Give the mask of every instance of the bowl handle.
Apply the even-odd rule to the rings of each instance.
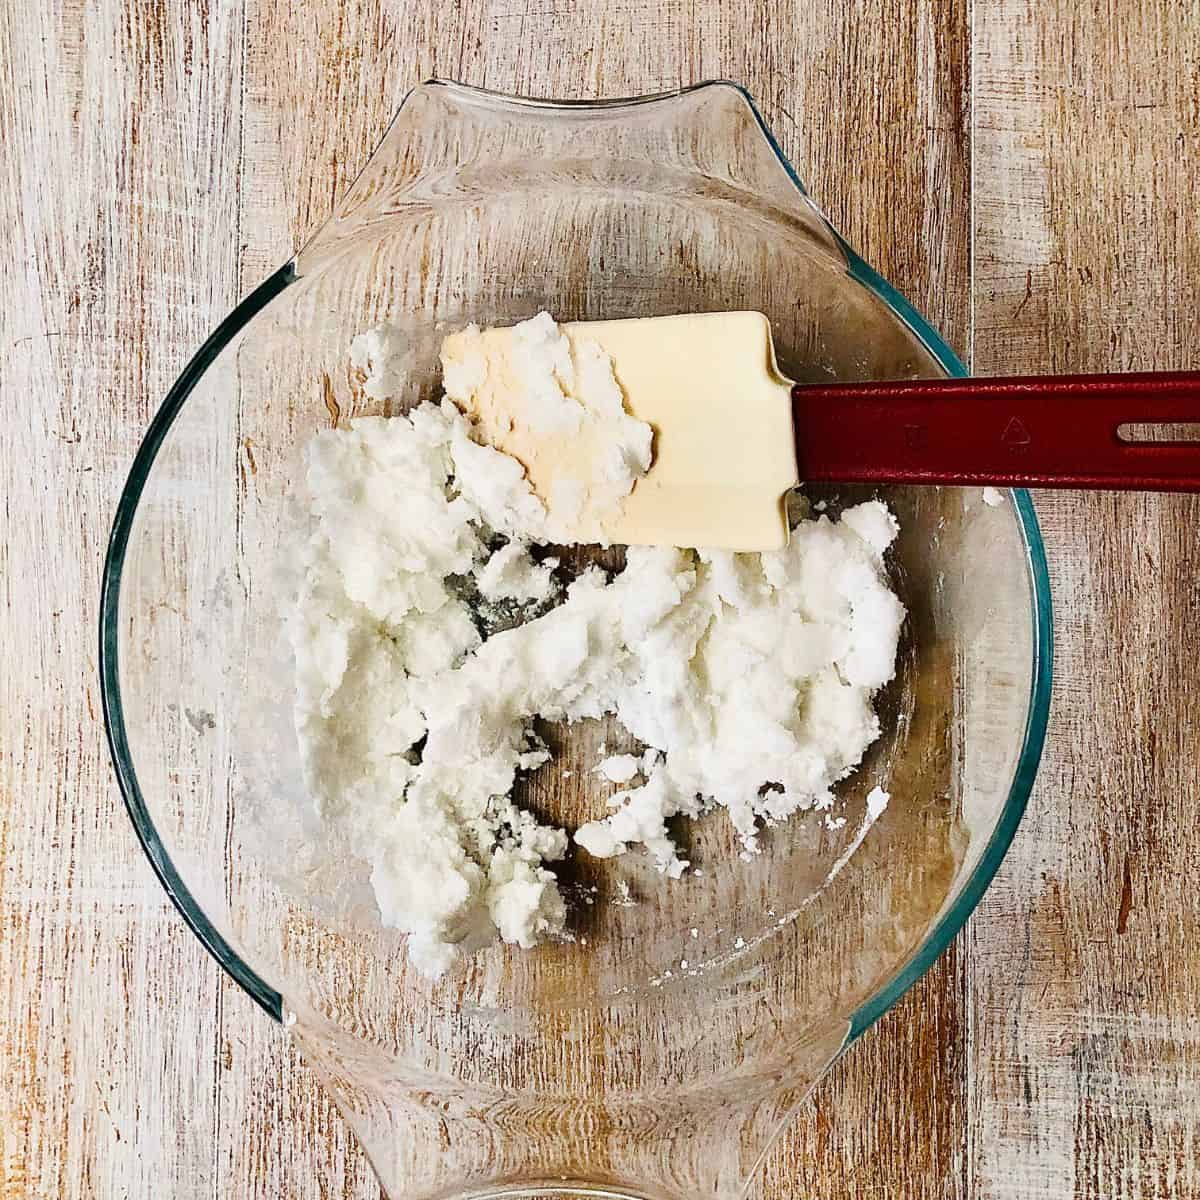
[[[643,185],[661,196],[664,186],[687,198],[739,207],[751,220],[757,212],[777,222],[782,218],[795,233],[845,263],[844,247],[808,195],[748,93],[727,80],[702,83],[673,93],[613,100],[555,102],[511,96],[434,79],[413,88],[403,100],[384,137],[330,217],[303,246],[296,258],[296,271],[303,276],[366,239],[384,237],[388,217],[407,207],[474,203],[498,189],[571,185],[629,192]]]
[[[808,1037],[777,1043],[769,1064],[727,1079],[712,1079],[667,1090],[615,1092],[598,1088],[560,1096],[534,1088],[505,1088],[502,1069],[471,1082],[445,1077],[357,1038],[313,1013],[304,1019],[289,1011],[285,1025],[361,1143],[388,1197],[429,1200],[521,1193],[539,1198],[594,1195],[612,1200],[740,1200],[776,1139],[846,1044],[847,1023],[830,1020]]]

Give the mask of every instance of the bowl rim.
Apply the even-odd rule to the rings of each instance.
[[[172,861],[150,815],[135,771],[125,723],[119,672],[120,583],[138,506],[155,460],[173,424],[196,385],[220,353],[255,316],[300,278],[294,256],[241,300],[200,347],[171,386],[142,438],[116,506],[101,577],[99,613],[99,669],[102,707],[109,750],[124,803],[146,857],[185,923],[231,978],[274,1020],[284,1022],[284,997],[251,967],[206,915]],[[1015,488],[1010,492],[1026,548],[1034,629],[1029,706],[1018,761],[1000,817],[967,880],[902,968],[851,1014],[844,1049],[894,1006],[946,949],[980,901],[1011,844],[1025,810],[1038,771],[1047,728],[1052,690],[1052,603],[1045,547],[1029,491]],[[932,325],[895,288],[856,253],[811,198],[745,86],[719,78],[665,92],[625,98],[565,101],[509,95],[433,78],[409,90],[399,108],[423,88],[447,89],[491,103],[578,113],[670,101],[704,89],[732,89],[747,106],[779,164],[821,220],[846,258],[849,275],[879,298],[896,315],[948,376],[967,377],[967,368]]]

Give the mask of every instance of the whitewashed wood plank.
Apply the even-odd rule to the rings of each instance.
[[[972,1138],[971,1194],[987,1198],[1188,1196],[1200,1193],[1200,1053],[1195,1016],[1200,995],[1200,861],[1192,835],[1200,796],[1200,774],[1192,733],[1198,718],[1195,531],[1200,505],[1186,498],[1054,496],[1037,497],[1052,566],[1058,643],[1055,708],[1043,774],[1013,851],[970,928]],[[975,5],[975,350],[980,372],[1199,367],[1196,294],[1200,236],[1186,214],[1199,160],[1200,30],[1193,5],[1153,2],[1032,5],[1019,0],[986,0]]]
[[[164,1179],[180,1184],[177,1194],[210,1195],[214,1176],[217,970],[172,912],[139,851],[112,781],[100,721],[95,645],[99,570],[113,502],[145,423],[183,356],[236,296],[236,177],[217,166],[237,159],[242,19],[239,6],[67,3],[6,9],[0,17],[0,227],[2,421],[0,459],[4,513],[0,571],[0,1094],[0,1190],[5,1196],[76,1197],[162,1194]]]

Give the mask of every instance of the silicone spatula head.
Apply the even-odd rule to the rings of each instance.
[[[564,328],[577,366],[595,358],[595,345],[608,356],[628,414],[653,428],[652,463],[630,492],[601,518],[603,540],[615,543],[728,548],[746,552],[776,549],[787,544],[786,493],[798,483],[789,382],[778,372],[768,319],[756,312],[728,312],[566,324]],[[522,394],[520,352],[510,328],[471,333],[477,381],[467,392],[467,406],[484,439],[522,462],[532,486],[566,540],[595,541],[589,530],[578,536],[571,528],[577,497],[571,483],[597,466],[588,460],[586,440],[577,430],[531,438],[526,417],[529,397]],[[443,347],[443,364],[452,371],[464,353],[463,335],[453,335]],[[487,367],[478,367],[481,348]]]

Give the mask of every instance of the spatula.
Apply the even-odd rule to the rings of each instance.
[[[788,541],[784,494],[801,481],[886,485],[939,484],[1200,492],[1200,442],[1129,439],[1129,426],[1200,423],[1200,373],[921,380],[824,385],[796,385],[779,373],[767,317],[755,312],[732,312],[570,324],[565,327],[573,342],[586,336],[609,353],[629,411],[655,429],[654,462],[604,529],[612,542],[716,547],[745,551],[779,548]]]

